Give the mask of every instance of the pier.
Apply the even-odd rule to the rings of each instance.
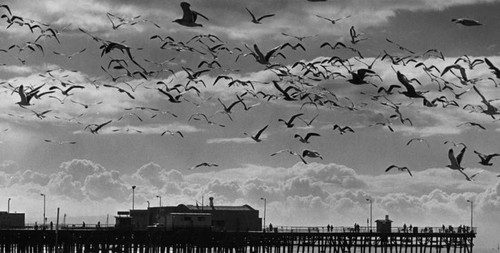
[[[54,230],[38,230],[28,229],[0,230],[0,253],[15,252],[60,252],[77,253],[84,252],[169,253],[473,253],[473,240],[476,234],[474,229],[461,231],[456,228],[449,229],[435,228],[415,228],[411,231],[401,228],[391,228],[390,233],[371,232],[365,227],[355,230],[345,227],[337,227],[330,229],[323,227],[279,227],[269,231],[226,232],[206,230],[186,229],[174,231],[156,230],[121,230],[110,228],[89,228],[81,229],[77,228]]]

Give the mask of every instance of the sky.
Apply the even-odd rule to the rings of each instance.
[[[485,60],[500,68],[499,1],[456,0],[452,1],[329,0],[317,2],[302,0],[280,1],[190,1],[191,9],[199,13],[196,23],[203,26],[188,27],[172,21],[184,16],[179,1],[81,1],[42,0],[38,1],[5,1],[0,8],[0,192],[0,210],[6,210],[10,197],[10,211],[26,213],[27,222],[42,222],[44,193],[48,220],[54,220],[58,206],[69,222],[92,223],[132,207],[132,185],[136,186],[134,193],[135,208],[160,205],[158,196],[162,196],[162,205],[195,204],[214,196],[215,205],[249,205],[259,210],[262,217],[266,198],[266,222],[276,226],[365,225],[369,214],[369,199],[373,200],[373,221],[388,215],[396,227],[411,224],[415,226],[470,225],[471,206],[478,231],[476,248],[492,251],[500,242],[494,236],[500,226],[500,176],[498,156],[491,159],[492,166],[482,165],[478,154],[500,153],[498,115],[487,115],[485,103],[498,112],[500,74],[496,75]],[[460,171],[448,168],[450,148],[456,157],[465,145],[461,170],[473,179],[469,181]],[[405,95],[405,78],[420,93],[416,98]],[[482,25],[468,26],[450,21],[459,18],[475,19]],[[352,83],[353,75],[360,69],[368,73],[361,84]],[[258,62],[255,48],[270,56],[267,63]],[[34,94],[29,105],[20,106],[21,95]],[[305,144],[294,136],[315,133]],[[253,24],[249,11],[258,17],[273,14]],[[391,165],[406,167],[411,173],[393,168],[386,172]],[[342,132],[335,125],[352,129]],[[228,114],[224,108],[235,103]],[[393,85],[392,92],[382,91]],[[253,139],[261,129],[258,141]]]

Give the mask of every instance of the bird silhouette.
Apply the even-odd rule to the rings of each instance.
[[[450,165],[445,166],[453,170],[456,170],[463,174],[468,181],[472,181],[472,180],[463,170],[465,169],[461,166],[461,162],[467,147],[465,145],[461,150],[459,154],[456,157],[454,154],[453,148],[450,148],[448,153],[448,157],[450,161]]]
[[[323,158],[319,152],[313,150],[309,150],[305,149],[307,150],[303,150],[302,157],[318,158],[322,160],[323,160]]]
[[[84,130],[89,129],[91,133],[96,134],[98,134],[98,131],[104,127],[112,122],[112,120],[110,120],[100,124],[90,124],[85,127]]]
[[[287,153],[291,155],[295,155],[295,156],[299,157],[304,164],[307,164],[307,161],[299,154],[293,151],[288,149],[283,149],[285,150],[281,150],[273,153],[269,156],[274,156],[279,154],[282,153]]]
[[[405,166],[403,167],[404,166],[391,165],[384,171],[387,172],[391,170],[391,169],[396,168],[400,171],[407,171],[411,177],[412,175],[412,174],[409,168]]]
[[[466,26],[478,26],[483,25],[478,21],[473,19],[467,18],[454,18],[450,20],[452,21],[452,22]]]
[[[266,125],[266,126],[259,130],[255,135],[251,136],[250,135],[251,139],[252,139],[256,142],[260,142],[263,140],[259,138],[266,129],[267,129],[269,125]],[[247,135],[249,134],[245,133],[243,134]]]
[[[274,14],[270,14],[264,15],[258,18],[256,18],[254,14],[247,8],[246,9],[251,16],[252,18],[251,22],[257,24],[261,24],[261,22],[260,22],[262,19],[272,17],[276,15]]]
[[[496,153],[486,154],[481,153],[475,150],[474,149],[474,153],[477,154],[480,159],[480,164],[486,166],[490,166],[494,165],[490,162],[492,158],[499,156],[500,156],[500,153]]]
[[[196,23],[198,15],[202,17],[208,21],[208,18],[200,13],[192,10],[190,8],[190,4],[186,2],[181,2],[180,5],[182,9],[183,13],[183,14],[182,18],[174,20],[173,22],[177,23],[184,26],[191,27],[201,27],[204,25],[197,23]]]
[[[187,169],[191,170],[202,167],[216,167],[220,165],[213,163],[212,163],[205,162],[201,163]]]
[[[307,133],[305,137],[302,137],[300,134],[296,134],[295,133],[294,138],[298,138],[300,142],[305,143],[310,143],[309,140],[312,136],[320,136],[320,134],[314,132],[310,132],[308,133]]]
[[[299,113],[294,115],[293,116],[289,118],[291,119],[286,120],[279,118],[281,119],[278,119],[279,122],[283,122],[286,126],[288,128],[292,128],[294,126],[293,122],[296,118],[304,115],[303,113]]]
[[[326,20],[332,23],[333,24],[337,24],[339,21],[350,17],[352,15],[348,15],[340,18],[334,18],[336,19],[331,18],[323,17],[325,16],[316,15],[316,17]]]

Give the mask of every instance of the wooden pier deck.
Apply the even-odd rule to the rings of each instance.
[[[338,232],[334,231],[324,232],[317,230],[303,232],[299,231],[245,232],[220,232],[193,230],[171,231],[125,230],[103,229],[64,230],[29,230],[0,230],[0,253],[9,252],[66,252],[70,253],[91,252],[133,252],[148,253],[152,252],[185,253],[446,253],[472,253],[475,232],[470,231],[460,233],[454,232],[415,233],[405,232],[380,233],[374,232]]]

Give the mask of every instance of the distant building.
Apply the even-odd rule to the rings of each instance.
[[[115,227],[119,229],[131,229],[132,227],[132,218],[129,211],[118,211],[117,216],[115,216]]]
[[[0,229],[9,228],[23,228],[25,225],[25,214],[23,213],[16,213],[0,212]]]
[[[214,231],[261,231],[262,221],[259,217],[259,211],[248,205],[238,206],[218,206],[214,205],[213,198],[210,198],[210,203],[208,206],[188,205],[181,204],[177,206],[151,207],[146,210],[130,210],[129,215],[130,219],[130,224],[133,229],[145,229],[149,227],[166,228],[178,227],[180,223],[175,223],[175,219],[181,219],[186,222],[185,227],[190,227],[187,225],[191,223],[191,227],[202,226],[207,226],[206,222],[210,222],[210,228]],[[126,216],[118,215],[116,223],[118,227],[119,219],[121,223],[125,222]]]
[[[391,230],[392,220],[390,220],[388,214],[387,216],[386,214],[385,219],[381,220],[376,220],[376,231],[379,233],[391,233]]]

